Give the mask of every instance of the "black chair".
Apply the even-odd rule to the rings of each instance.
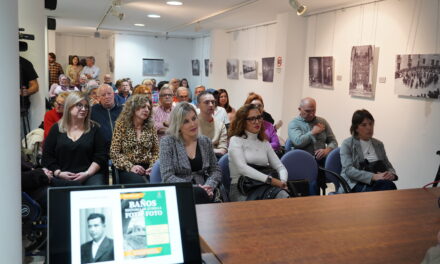
[[[437,187],[440,180],[440,164],[434,181],[433,187]],[[435,153],[438,155],[440,155],[440,150]]]

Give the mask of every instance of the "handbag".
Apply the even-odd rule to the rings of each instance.
[[[369,162],[366,158],[364,161],[360,163],[360,170],[362,170],[374,173],[379,173],[387,171],[387,168],[384,162],[385,161],[379,160],[373,162]]]
[[[246,196],[251,192],[255,190],[260,187],[265,186],[272,187],[272,186],[260,181],[252,179],[252,178],[245,176],[240,176],[238,180],[237,187],[238,189],[241,194]],[[274,178],[279,179],[279,175],[277,171],[270,167],[257,165],[249,164],[248,165],[262,173],[273,177]]]

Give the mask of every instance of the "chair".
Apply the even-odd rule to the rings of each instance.
[[[231,181],[229,167],[229,163],[228,154],[224,154],[220,159],[218,163],[222,172],[222,181],[223,185],[225,188],[227,193],[229,194],[230,190]]]
[[[285,151],[286,153],[292,150],[293,146],[292,142],[291,142],[290,138],[287,138],[285,144]]]
[[[314,157],[309,153],[303,150],[295,149],[287,152],[281,159],[281,161],[286,168],[288,172],[288,180],[296,180],[307,179],[309,182],[309,191],[310,195],[318,195],[319,193],[317,183],[318,167]]]
[[[329,182],[333,183],[335,186],[336,192],[330,192],[329,195],[336,194],[338,189],[342,185],[344,192],[349,193],[350,189],[348,183],[340,175],[342,167],[340,159],[340,148],[336,148],[331,151],[328,155],[325,162],[325,168],[320,167],[319,169],[324,171],[325,173],[326,181]]]
[[[160,162],[158,159],[154,164],[151,171],[150,178],[150,183],[161,183],[162,181],[161,175],[160,172]]]

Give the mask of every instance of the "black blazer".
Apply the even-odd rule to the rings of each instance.
[[[93,263],[106,261],[110,261],[114,260],[114,251],[113,240],[107,237],[105,237],[100,246],[96,254],[95,258],[92,257],[92,248],[93,240],[81,245],[81,262],[82,264],[89,263]]]

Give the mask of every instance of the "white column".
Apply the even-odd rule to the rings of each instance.
[[[229,57],[229,37],[227,33],[223,30],[211,30],[210,57],[210,63],[212,63],[212,71],[210,74],[206,88],[213,88],[224,87],[227,74],[226,73],[226,62]]]
[[[6,96],[0,105],[0,128],[1,132],[0,141],[0,166],[2,173],[2,189],[0,192],[0,200],[2,204],[0,212],[0,249],[1,263],[22,263],[21,223],[20,166],[20,128],[19,124],[20,120],[19,109],[19,63],[18,40],[18,12],[17,1],[3,1],[0,5],[0,29],[1,43],[0,56],[5,63],[0,63],[0,80],[7,85],[2,88]]]

